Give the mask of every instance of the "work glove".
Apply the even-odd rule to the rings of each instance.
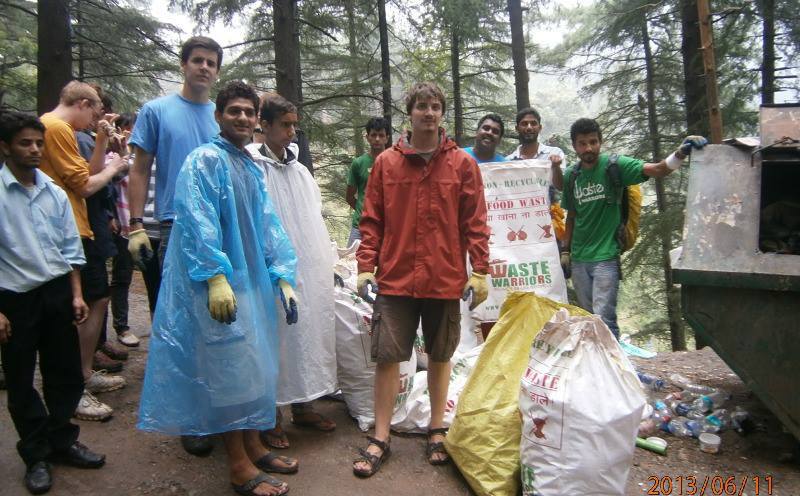
[[[134,264],[140,271],[144,271],[146,266],[154,255],[150,241],[146,233],[145,229],[140,229],[129,232],[128,250],[132,258]]]
[[[473,310],[480,304],[486,300],[488,296],[488,287],[486,279],[486,274],[482,274],[473,272],[466,284],[465,284],[462,298],[465,302],[472,293],[472,300],[469,309]]]
[[[369,303],[374,303],[374,299],[369,294],[370,287],[373,293],[378,293],[378,287],[374,274],[371,272],[363,272],[358,274],[357,279],[357,292],[359,296]]]
[[[212,318],[222,323],[230,324],[236,320],[236,298],[224,274],[218,274],[207,280],[208,286],[208,307]]]
[[[297,302],[298,300],[292,287],[288,282],[282,279],[278,280],[280,298],[286,314],[286,321],[288,325],[297,323],[298,319],[298,315]]]
[[[571,276],[571,253],[568,251],[562,251],[560,254],[560,263],[565,279],[569,279]]]
[[[689,156],[693,149],[700,149],[704,147],[708,143],[707,139],[702,136],[695,135],[691,135],[686,137],[682,143],[679,148],[680,153],[685,156]]]

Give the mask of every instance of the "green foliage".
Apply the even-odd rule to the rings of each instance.
[[[1,1],[0,18],[0,107],[6,106],[16,110],[30,111],[35,110],[36,88],[36,59],[37,47],[35,35],[36,31],[36,20],[33,15],[37,4],[24,0],[9,0],[8,3]]]

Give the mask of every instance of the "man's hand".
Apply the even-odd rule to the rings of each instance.
[[[369,287],[371,287],[372,292],[378,293],[378,286],[374,274],[371,272],[363,272],[358,274],[357,279],[357,294],[366,301],[372,303],[374,301],[369,294]]]
[[[293,289],[289,283],[283,279],[279,279],[278,283],[280,292],[280,298],[286,314],[286,321],[288,325],[295,324],[298,320],[298,313],[297,304],[298,300]]]
[[[120,155],[114,152],[110,152],[106,165],[108,167],[113,167],[115,170],[114,176],[128,172],[129,166],[127,158]]]
[[[148,237],[144,228],[132,231],[129,234],[128,252],[129,250],[134,264],[140,271],[144,271],[147,264],[154,254]]]
[[[236,320],[236,299],[233,291],[224,274],[219,274],[208,279],[208,307],[212,318],[222,323],[230,324]]]
[[[548,158],[551,163],[552,168],[553,167],[560,167],[563,160],[561,156],[557,154],[551,154]]]
[[[12,334],[11,330],[11,326],[10,322],[4,314],[0,313],[0,344],[6,344],[9,340]]]
[[[571,277],[571,253],[568,251],[562,251],[560,254],[560,264],[565,278],[568,279]]]
[[[683,157],[689,156],[693,149],[700,149],[707,145],[708,143],[707,139],[702,136],[696,135],[690,135],[685,138],[683,142],[680,146],[678,150]]]
[[[76,324],[82,324],[87,320],[89,311],[88,307],[82,297],[74,297],[72,303],[75,321]]]
[[[482,274],[474,272],[473,273],[465,285],[462,298],[465,302],[472,292],[472,301],[469,307],[470,310],[474,310],[477,306],[486,300],[488,296],[488,286],[486,280],[486,274]]]

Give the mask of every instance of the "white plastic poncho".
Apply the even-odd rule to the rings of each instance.
[[[153,320],[148,360],[141,399],[138,426],[142,430],[185,435],[209,434],[241,429],[268,429],[274,427],[279,358],[276,320],[285,321],[284,311],[278,312],[274,303],[278,278],[294,284],[296,261],[295,253],[269,198],[261,170],[246,154],[218,135],[209,143],[195,149],[187,158],[177,178],[174,204],[176,215],[168,247],[157,306]],[[236,321],[229,325],[212,320],[208,310],[208,279],[217,274],[225,274],[237,299]]]
[[[337,375],[333,270],[334,261],[328,232],[321,214],[322,207],[320,190],[307,168],[297,161],[292,149],[287,149],[284,161],[279,161],[266,145],[250,144],[247,148],[256,162],[264,168],[268,190],[278,214],[292,243],[296,248],[298,261],[295,291],[298,296],[298,322],[290,327],[283,321],[279,322],[281,359],[277,401],[279,405],[309,401],[337,391]]]

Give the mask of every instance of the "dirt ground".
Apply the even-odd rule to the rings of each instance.
[[[659,495],[698,494],[706,475],[710,478],[705,494],[800,495],[800,471],[797,464],[782,461],[796,447],[792,437],[782,432],[781,426],[713,352],[705,351],[661,354],[655,359],[637,361],[642,370],[663,376],[675,371],[704,383],[724,388],[735,395],[728,406],[741,405],[751,413],[760,428],[745,438],[732,431],[722,434],[722,452],[714,456],[700,452],[696,440],[678,439],[665,434],[669,446],[666,458],[637,448],[627,486],[626,495],[655,494]],[[128,381],[128,387],[99,397],[116,409],[113,418],[105,423],[76,421],[81,425],[81,441],[93,449],[106,454],[108,462],[102,470],[86,471],[60,466],[54,468],[53,495],[233,495],[227,480],[223,450],[220,441],[216,439],[214,452],[208,458],[197,458],[184,453],[177,438],[139,432],[135,428],[139,398],[146,359],[147,339],[143,339],[141,347],[133,350],[122,374]],[[460,495],[473,494],[455,466],[433,467],[424,461],[424,437],[395,435],[392,440],[393,455],[378,475],[366,481],[352,476],[350,463],[358,447],[364,446],[364,436],[349,418],[343,403],[321,399],[316,407],[339,424],[335,432],[323,434],[286,426],[293,447],[280,453],[300,458],[299,474],[282,476],[289,484],[293,495],[354,495],[378,494],[382,496],[423,494]],[[24,467],[15,451],[16,433],[7,413],[6,394],[0,391],[0,495],[27,495],[22,482]],[[150,331],[145,291],[137,275],[131,297],[131,327],[137,335],[144,336]],[[736,477],[736,491],[726,493],[724,488],[712,484],[714,476]],[[691,492],[689,476],[696,476],[698,490]],[[760,476],[760,492],[756,492],[753,479]],[[767,492],[767,475],[772,477],[772,492]],[[739,491],[746,477],[746,487]]]

